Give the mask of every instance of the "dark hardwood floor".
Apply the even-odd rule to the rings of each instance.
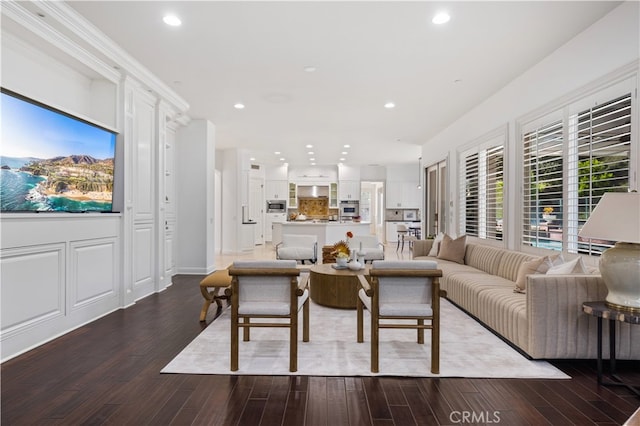
[[[162,293],[145,298],[129,309],[118,311],[67,334],[49,343],[1,364],[1,425],[143,425],[188,425],[192,424],[249,425],[415,425],[490,424],[517,425],[622,425],[640,405],[640,399],[624,387],[599,387],[596,383],[595,361],[563,361],[554,363],[573,378],[566,380],[465,379],[340,377],[220,376],[159,374],[160,370],[206,326],[198,322],[202,299],[198,286],[201,276],[175,276],[174,285]],[[619,365],[620,371],[640,383],[638,363],[626,362]],[[210,311],[208,322],[214,317]]]

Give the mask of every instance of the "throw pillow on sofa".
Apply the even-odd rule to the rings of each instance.
[[[466,245],[466,235],[461,236],[454,240],[449,235],[445,234],[441,243],[437,258],[444,260],[449,260],[460,264],[464,264],[464,260]]]
[[[527,261],[523,262],[520,266],[517,274],[516,285],[513,292],[520,293],[525,293],[526,289],[526,279],[527,275],[536,274],[542,274],[546,273],[549,268],[548,264],[549,260],[548,257],[541,257],[543,258],[534,259]]]
[[[556,266],[551,267],[546,273],[547,275],[560,274],[583,274],[587,273],[584,263],[581,257],[575,259]]]
[[[444,237],[444,233],[440,232],[436,236],[433,243],[431,248],[428,254],[428,256],[435,257],[437,257],[441,243]]]

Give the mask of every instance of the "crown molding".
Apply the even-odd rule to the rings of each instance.
[[[101,61],[113,74],[117,75],[116,81],[120,81],[124,73],[140,81],[160,97],[170,104],[178,111],[186,112],[189,108],[189,104],[157,77],[87,20],[72,8],[63,2],[43,0],[33,0],[29,3],[35,4],[46,16],[55,20],[80,40],[86,43],[109,61],[114,63],[110,66]],[[40,28],[44,25],[34,17],[15,0],[3,1],[3,2],[3,9],[9,4],[24,11]],[[76,56],[76,52],[87,51],[69,40],[70,45],[74,47],[73,56],[84,62],[84,58]],[[54,33],[58,39],[64,36],[52,28],[48,28],[51,34],[39,35],[47,41]],[[112,66],[117,66],[120,70],[115,70]]]
[[[23,7],[23,2],[19,2],[12,0],[2,1],[2,14],[11,19],[24,28],[69,56],[75,59],[84,66],[94,71],[101,76],[114,83],[118,83],[121,78],[120,73],[88,51],[79,46],[70,39],[37,17],[30,11]]]

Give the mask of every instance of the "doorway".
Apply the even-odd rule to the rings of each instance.
[[[380,241],[384,241],[384,182],[380,181],[362,181],[361,186],[360,213],[362,222],[371,222],[370,233],[376,235]]]
[[[434,236],[441,232],[446,232],[446,203],[447,159],[427,167],[425,171],[425,201],[425,237]]]

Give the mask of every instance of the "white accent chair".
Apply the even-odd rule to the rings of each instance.
[[[401,329],[417,329],[417,343],[424,344],[424,329],[431,329],[431,372],[439,375],[439,355],[440,297],[445,293],[440,291],[439,280],[443,272],[437,268],[437,263],[433,261],[374,261],[369,272],[370,284],[362,274],[358,276],[360,287],[357,302],[357,341],[361,344],[364,340],[363,308],[366,307],[371,316],[371,372],[375,373],[379,372],[379,332],[380,328]]]
[[[283,260],[294,260],[299,261],[303,264],[307,260],[315,264],[317,261],[317,236],[313,235],[304,235],[282,234],[282,241],[276,245],[276,259]]]
[[[229,269],[229,274],[232,278],[228,292],[231,302],[231,356],[230,367],[231,371],[237,371],[239,367],[239,329],[243,328],[243,341],[250,341],[250,327],[279,327],[290,328],[290,372],[297,372],[298,313],[302,308],[303,314],[303,342],[309,342],[309,304],[308,273],[301,276],[295,260],[272,260],[270,261],[235,261]],[[254,318],[258,322],[251,322]]]
[[[362,243],[362,250],[364,253],[365,262],[371,262],[375,260],[384,260],[384,246],[375,235],[356,235],[350,238],[348,242],[350,250],[359,251],[360,245]]]

